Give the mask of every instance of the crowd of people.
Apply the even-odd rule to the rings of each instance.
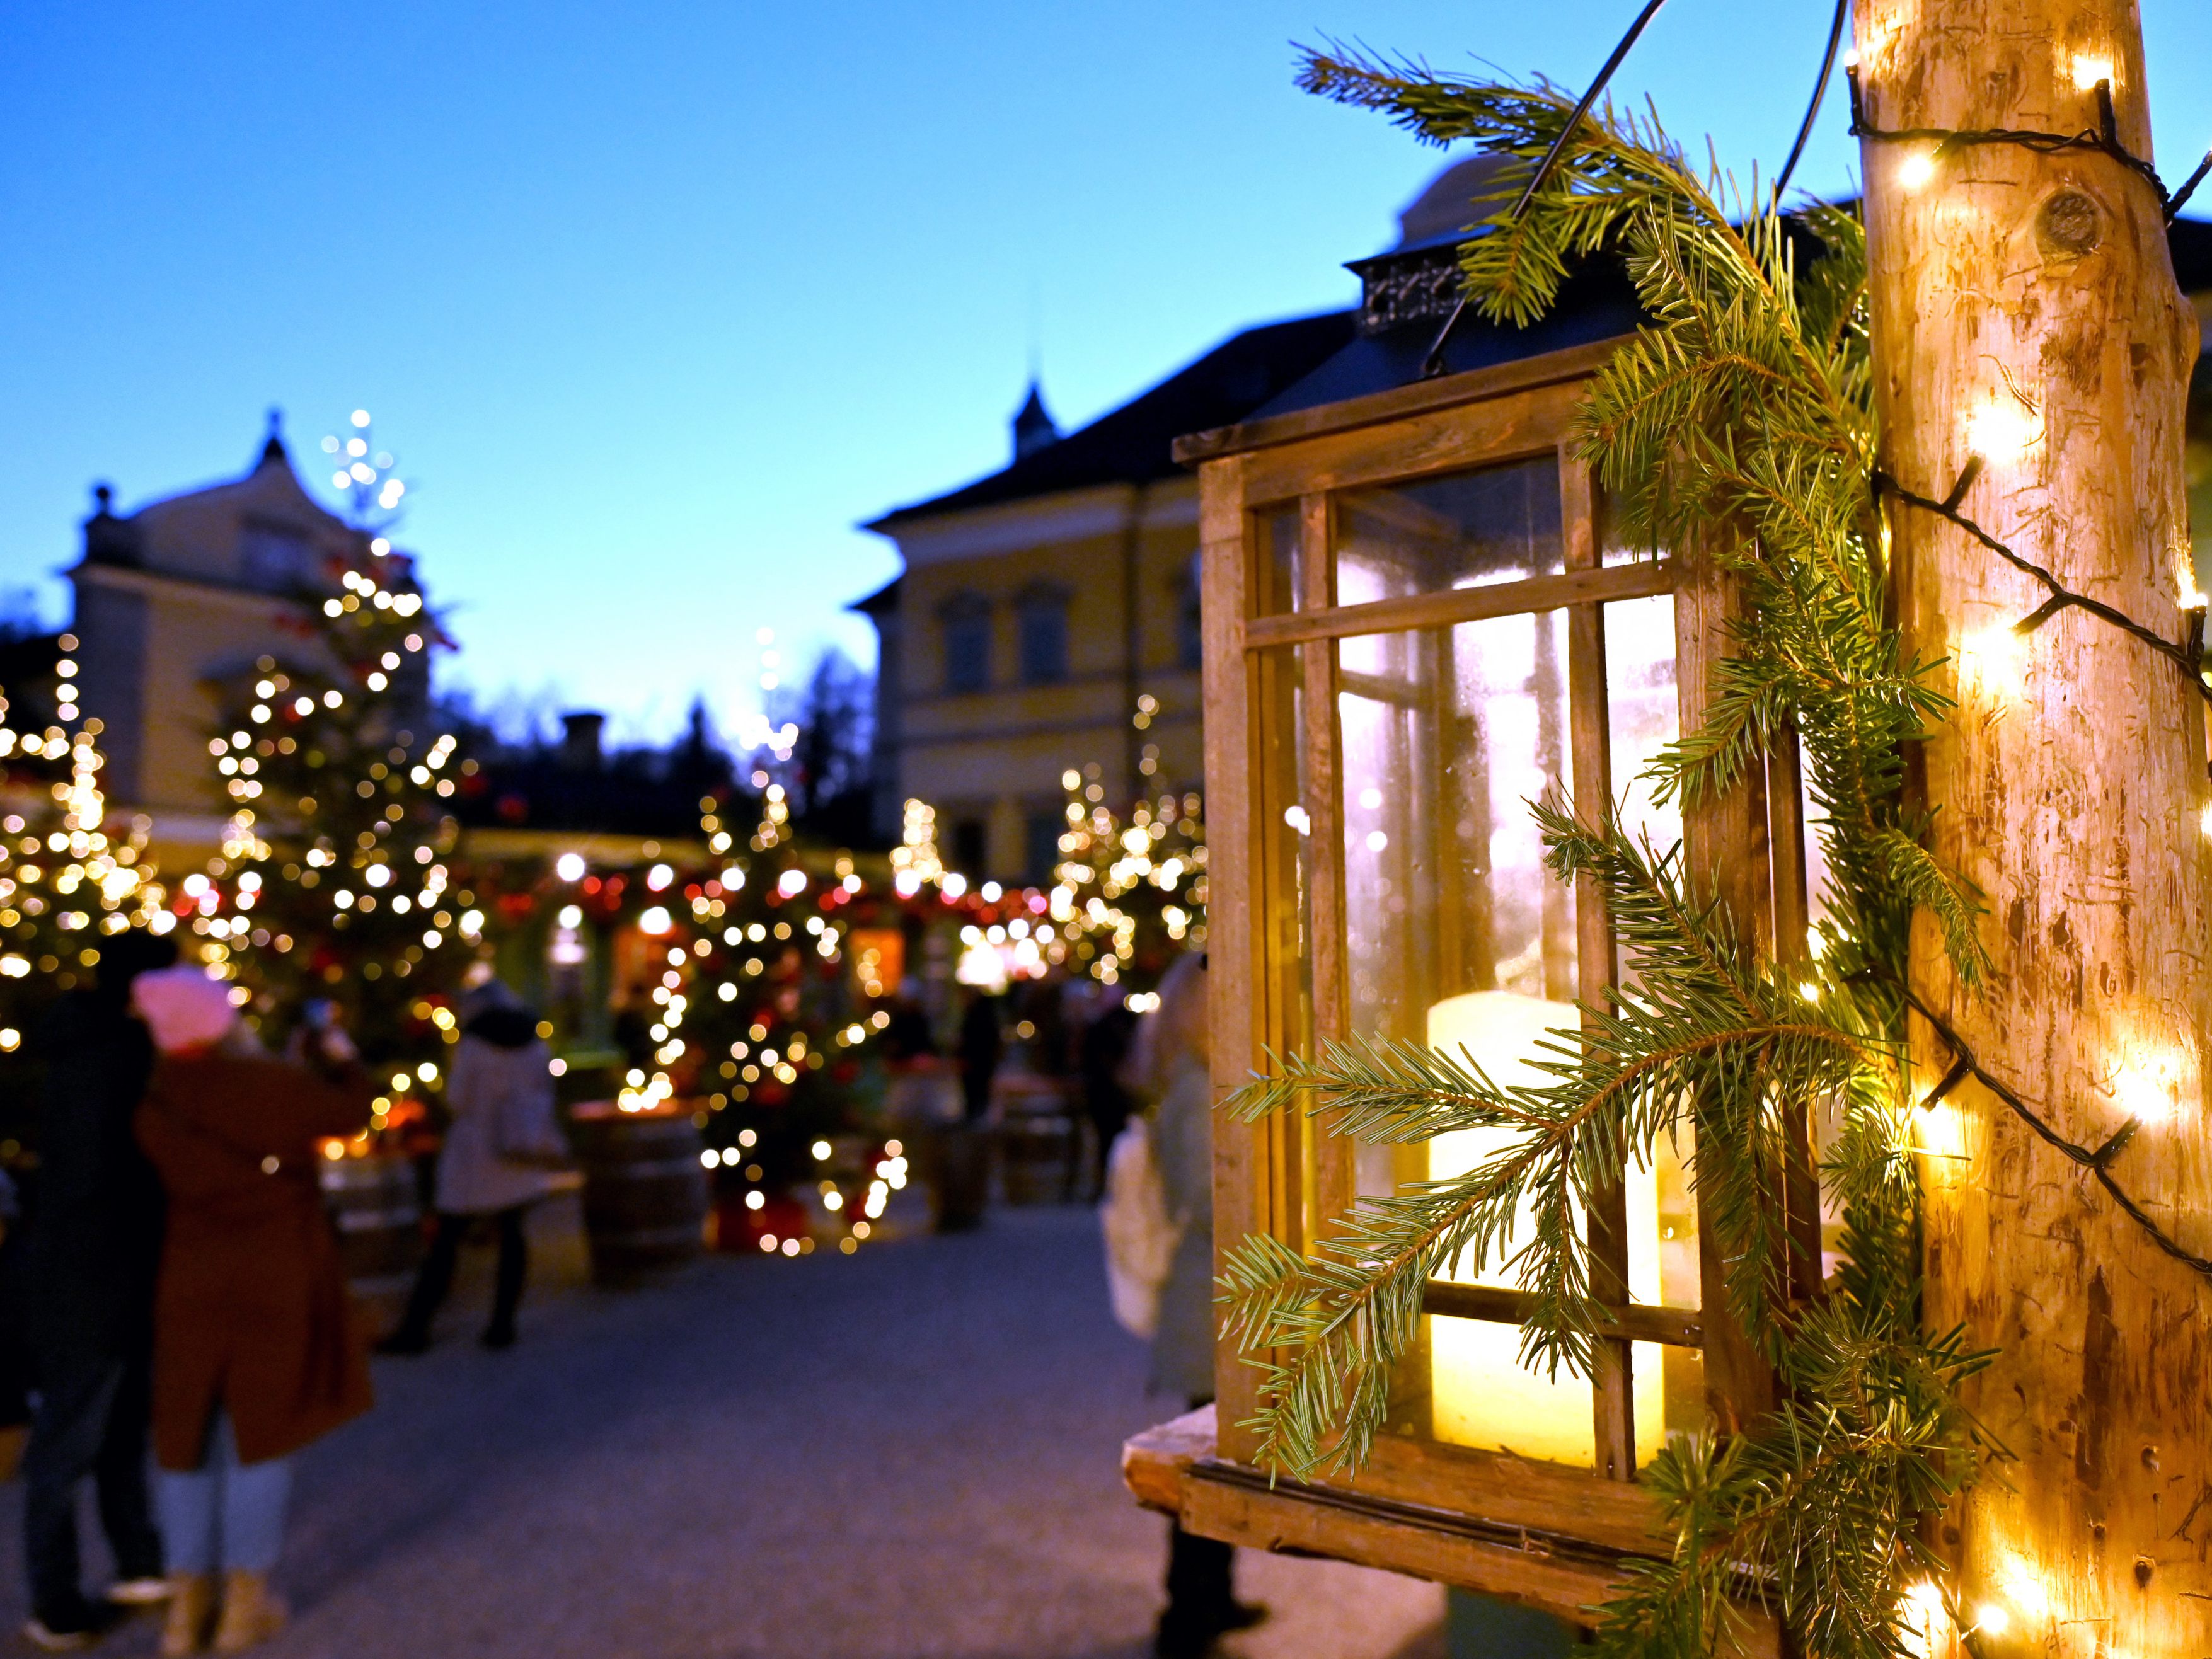
[[[282,1629],[287,1612],[270,1580],[283,1547],[294,1453],[372,1406],[367,1336],[351,1299],[319,1183],[322,1141],[356,1134],[369,1121],[375,1091],[331,1006],[311,1005],[280,1057],[265,1053],[221,981],[177,961],[173,942],[126,933],[105,945],[93,987],[65,994],[35,1039],[45,1073],[36,1197],[7,1255],[22,1330],[29,1431],[22,1457],[29,1640],[49,1651],[88,1648],[137,1608],[166,1607],[162,1654],[246,1650]],[[1067,1083],[1093,1126],[1101,1189],[1109,1149],[1145,1100],[1161,1202],[1176,1232],[1152,1337],[1153,1387],[1198,1407],[1212,1394],[1212,1117],[1203,957],[1176,961],[1141,1021],[1118,994],[1078,1010],[1059,1033]],[[448,1126],[436,1170],[429,1248],[403,1318],[377,1348],[411,1355],[427,1348],[466,1231],[488,1218],[500,1243],[487,1347],[511,1346],[527,1266],[523,1218],[567,1157],[536,1015],[495,979],[467,998],[447,1075]],[[1194,1659],[1263,1613],[1233,1596],[1230,1547],[1172,1528],[1157,1650],[1165,1659]],[[969,1124],[984,1115],[1004,1048],[997,1000],[975,994],[962,1008],[945,1076]],[[88,1594],[78,1539],[77,1498],[89,1482],[115,1568],[110,1583]],[[933,1056],[927,1024],[903,1002],[886,1032],[896,1067]]]
[[[320,1142],[356,1134],[369,1122],[374,1091],[351,1042],[327,1004],[310,1007],[283,1056],[267,1054],[220,981],[177,961],[172,941],[126,933],[105,945],[93,988],[66,994],[36,1037],[45,1071],[37,1193],[10,1263],[21,1295],[30,1428],[22,1461],[29,1640],[47,1651],[88,1648],[137,1607],[166,1606],[161,1654],[244,1651],[282,1628],[287,1609],[270,1583],[283,1540],[293,1454],[372,1406],[368,1348],[319,1188]],[[453,1127],[441,1178],[436,1237],[395,1347],[419,1352],[450,1279],[460,1231],[473,1213],[496,1215],[503,1246],[489,1344],[511,1344],[522,1286],[521,1206],[543,1190],[544,1176],[520,1166],[558,1157],[559,1138],[536,1019],[495,981],[474,994],[452,1067]],[[114,1578],[95,1595],[85,1589],[76,1510],[88,1480],[114,1564]]]

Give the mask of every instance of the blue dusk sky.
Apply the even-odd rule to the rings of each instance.
[[[1323,104],[1293,89],[1293,43],[1336,37],[1434,62],[1585,82],[1635,9],[1631,0],[1440,6],[1365,0],[1221,0],[1216,4],[683,4],[119,5],[15,7],[0,65],[0,576],[59,621],[89,486],[110,479],[124,507],[242,471],[277,404],[312,484],[328,482],[316,441],[365,406],[414,491],[402,531],[463,649],[444,672],[489,704],[606,708],[621,737],[665,734],[699,694],[724,721],[758,705],[757,629],[773,626],[788,662],[835,642],[869,661],[871,630],[841,608],[894,573],[893,554],[858,522],[997,468],[1033,357],[1063,428],[1095,417],[1244,325],[1347,305],[1357,288],[1340,264],[1389,245],[1396,213],[1443,162],[1376,117]],[[1679,0],[1656,23],[1619,81],[1693,144],[1710,131],[1729,166],[1778,162],[1808,94],[1830,9],[1821,0]],[[2177,179],[2212,138],[2212,9],[2199,0],[2142,0],[2161,160]],[[1855,161],[1838,84],[1799,180],[1822,193],[1849,190]]]

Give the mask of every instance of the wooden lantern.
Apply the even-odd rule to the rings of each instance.
[[[1597,896],[1552,878],[1528,803],[1552,791],[1593,818],[1611,802],[1661,846],[1682,839],[1692,872],[1718,872],[1733,911],[1765,952],[1803,948],[1806,876],[1795,756],[1783,753],[1729,797],[1682,809],[1660,805],[1637,776],[1660,747],[1697,723],[1725,641],[1729,587],[1693,548],[1656,555],[1613,545],[1600,493],[1570,441],[1574,408],[1614,339],[1187,438],[1177,452],[1201,477],[1213,1079],[1225,1096],[1278,1054],[1360,1034],[1466,1048],[1500,1082],[1616,981],[1619,951]],[[1516,1364],[1522,1295],[1497,1271],[1431,1282],[1423,1340],[1398,1376],[1389,1430],[1357,1478],[1270,1482],[1238,1424],[1253,1412],[1257,1376],[1224,1338],[1216,1355],[1217,1405],[1132,1441],[1124,1466],[1137,1495],[1201,1535],[1387,1566],[1578,1618],[1618,1581],[1625,1559],[1666,1550],[1638,1471],[1671,1431],[1741,1421],[1771,1402],[1771,1380],[1723,1313],[1717,1262],[1677,1158],[1662,1155],[1586,1218],[1620,1322],[1593,1377],[1540,1380]],[[1363,1148],[1308,1119],[1214,1124],[1216,1257],[1255,1231],[1303,1246],[1365,1194],[1468,1168],[1485,1149],[1461,1135],[1410,1148]],[[1808,1194],[1790,1220],[1818,1271],[1817,1201]]]

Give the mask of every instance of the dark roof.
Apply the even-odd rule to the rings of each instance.
[[[1142,483],[1180,475],[1170,446],[1182,434],[1243,420],[1343,347],[1353,336],[1353,313],[1346,310],[1268,325],[1241,332],[1124,405],[1019,459],[999,472],[948,494],[895,509],[866,526],[880,532],[915,518],[1114,483]]]
[[[1526,329],[1485,320],[1471,308],[1462,315],[1444,344],[1443,373],[1457,374],[1631,333],[1644,320],[1626,269],[1610,259],[1579,273],[1562,285],[1556,305]],[[1324,362],[1245,417],[1254,419],[1295,411],[1407,385],[1421,379],[1423,364],[1442,327],[1441,318],[1422,316],[1374,332],[1361,332]]]
[[[895,577],[882,587],[862,598],[848,603],[844,608],[848,611],[872,617],[880,614],[896,614],[902,577]]]

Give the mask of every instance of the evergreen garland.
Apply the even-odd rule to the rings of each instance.
[[[1399,1143],[1477,1127],[1514,1137],[1474,1170],[1363,1203],[1306,1257],[1264,1236],[1234,1249],[1222,1282],[1228,1325],[1263,1375],[1254,1430],[1266,1465],[1297,1476],[1357,1466],[1384,1419],[1390,1373],[1417,1338],[1423,1285],[1463,1251],[1476,1267],[1510,1266],[1529,1296],[1522,1363],[1589,1374],[1593,1345],[1609,1331],[1580,1217],[1626,1158],[1648,1164],[1660,1139],[1693,1130],[1692,1175],[1727,1273],[1728,1307],[1778,1374],[1780,1406],[1765,1419],[1675,1439],[1642,1471],[1675,1531],[1669,1559],[1632,1565],[1597,1630],[1608,1653],[1690,1656],[1726,1648],[1747,1605],[1770,1607],[1808,1653],[1851,1656],[1903,1651],[1939,1567],[1922,1527],[1996,1449],[1958,1402],[1957,1386],[1984,1358],[1919,1327],[1917,1206],[1903,996],[1909,927],[1924,912],[1968,985],[1983,974],[1975,895],[1925,851],[1924,823],[1902,799],[1903,753],[1949,709],[1887,622],[1867,337],[1863,232],[1850,212],[1815,206],[1796,221],[1733,198],[1716,168],[1699,175],[1656,124],[1604,107],[1579,124],[1521,216],[1497,213],[1461,252],[1468,302],[1488,317],[1522,325],[1544,314],[1572,268],[1598,256],[1624,259],[1650,321],[1596,375],[1578,417],[1578,443],[1638,544],[1707,551],[1735,576],[1746,599],[1705,719],[1658,763],[1661,788],[1690,802],[1729,786],[1787,733],[1800,740],[1827,862],[1826,908],[1808,964],[1759,963],[1700,871],[1551,801],[1538,807],[1550,866],[1563,882],[1587,874],[1604,896],[1631,970],[1624,989],[1551,1044],[1540,1086],[1498,1087],[1471,1055],[1361,1038],[1288,1057],[1224,1103],[1244,1120],[1294,1108],[1326,1113],[1329,1132]],[[1430,143],[1469,139],[1520,162],[1512,191],[1566,129],[1575,101],[1547,85],[1500,87],[1334,51],[1307,57],[1306,89],[1386,114]],[[1810,1303],[1788,1299],[1783,1188],[1791,1159],[1788,1127],[1820,1108],[1839,1122],[1819,1176],[1844,1210],[1840,1267]],[[1511,1233],[1525,1206],[1534,1236]]]

